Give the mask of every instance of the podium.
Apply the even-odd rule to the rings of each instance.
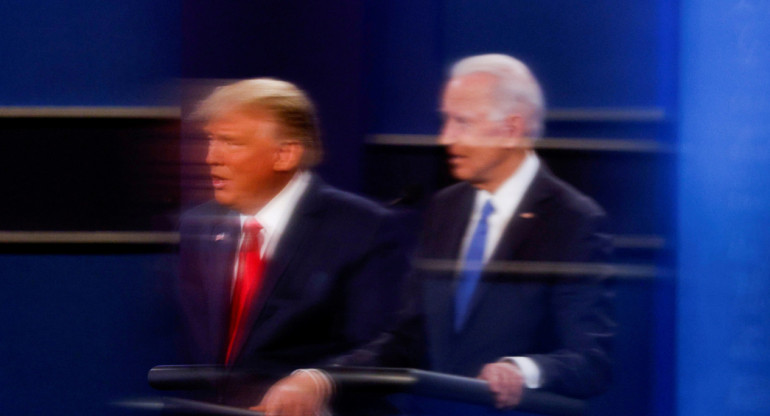
[[[494,400],[485,381],[476,379],[414,369],[394,368],[383,368],[335,367],[325,370],[334,381],[338,391],[343,392],[358,391],[385,395],[403,393],[421,397],[452,401],[460,403],[494,407]],[[246,383],[258,377],[253,371],[227,369],[220,366],[185,366],[165,365],[152,368],[148,374],[148,382],[154,388],[160,390],[199,390],[214,389],[223,383],[242,382]],[[584,401],[533,389],[525,389],[520,403],[514,411],[561,416],[575,416],[585,414],[586,406]],[[174,398],[166,398],[161,404],[164,410],[174,414],[190,415],[233,416],[259,416],[260,412],[190,400]]]

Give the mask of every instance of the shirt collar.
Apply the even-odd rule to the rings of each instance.
[[[265,239],[263,251],[270,254],[276,245],[295,209],[300,199],[308,187],[312,177],[310,173],[306,171],[301,171],[296,174],[284,188],[253,216],[240,214],[240,223],[242,228],[246,220],[250,218],[254,218],[259,222],[262,227]]]
[[[493,205],[495,209],[495,213],[501,213],[506,217],[512,215],[532,182],[540,166],[540,162],[538,157],[533,152],[529,151],[520,165],[513,174],[502,183],[494,193],[483,190],[477,190],[474,206],[474,212],[478,212],[486,201],[491,199]]]

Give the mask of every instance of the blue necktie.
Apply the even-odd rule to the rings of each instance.
[[[494,212],[494,208],[489,200],[482,208],[481,214],[467,249],[464,260],[463,267],[459,275],[459,281],[455,297],[455,318],[454,325],[455,331],[459,332],[463,325],[466,317],[468,307],[473,294],[480,278],[482,272],[484,261],[484,256],[487,234],[487,219],[490,214]]]

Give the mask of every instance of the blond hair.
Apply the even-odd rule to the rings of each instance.
[[[208,97],[201,101],[193,115],[195,119],[210,120],[226,112],[237,110],[252,112],[266,111],[276,119],[282,130],[283,135],[288,139],[299,141],[305,148],[301,165],[306,168],[313,167],[321,161],[322,149],[318,124],[315,107],[309,97],[300,89],[290,82],[269,78],[258,78],[240,81],[216,88]]]

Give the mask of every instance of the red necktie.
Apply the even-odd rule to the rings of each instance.
[[[245,325],[250,307],[256,297],[262,284],[262,280],[265,263],[260,254],[259,234],[262,227],[255,219],[249,219],[243,225],[243,237],[239,253],[237,274],[232,296],[227,348],[225,361],[227,365],[231,365],[237,355],[237,350],[246,331]]]

